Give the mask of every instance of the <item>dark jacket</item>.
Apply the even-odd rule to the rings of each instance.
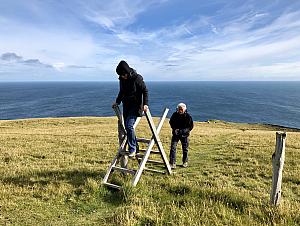
[[[190,132],[193,128],[193,120],[190,114],[186,111],[182,114],[179,114],[177,111],[173,113],[170,119],[169,123],[172,129],[172,134],[175,135],[179,135],[184,137],[189,136]]]
[[[129,78],[123,79],[120,75],[119,80],[120,90],[116,100],[117,104],[123,103],[123,114],[125,118],[129,115],[142,116],[143,110],[143,105],[148,105],[148,91],[146,86],[141,75],[137,74],[135,70],[129,67],[125,61],[121,61],[116,69],[117,74],[121,75],[123,74],[127,74]]]

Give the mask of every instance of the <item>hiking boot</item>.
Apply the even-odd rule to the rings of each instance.
[[[182,166],[185,168],[189,167],[188,166],[188,162],[184,162]]]
[[[129,151],[128,157],[130,158],[134,158],[136,154],[136,151],[131,151],[130,153]]]
[[[172,164],[170,164],[171,169],[176,169],[176,163]]]

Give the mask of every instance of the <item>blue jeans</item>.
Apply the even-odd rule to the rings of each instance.
[[[136,150],[137,143],[135,133],[133,126],[137,118],[137,116],[129,115],[124,119],[125,123],[125,128],[127,133],[128,149],[130,153],[135,152]]]
[[[170,164],[176,164],[176,146],[180,139],[181,142],[183,155],[182,158],[182,162],[184,163],[188,161],[188,151],[189,141],[188,137],[179,136],[177,135],[173,135],[172,138],[171,142],[170,155]]]

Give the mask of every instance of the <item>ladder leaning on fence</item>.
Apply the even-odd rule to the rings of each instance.
[[[118,185],[107,182],[114,171],[120,171],[123,173],[133,174],[132,186],[136,186],[142,174],[143,170],[161,173],[165,173],[172,174],[171,168],[160,139],[159,134],[162,127],[165,119],[169,110],[170,109],[165,109],[156,128],[149,109],[145,114],[147,121],[152,133],[151,139],[137,138],[137,142],[145,143],[148,147],[144,150],[140,150],[140,152],[136,154],[136,159],[138,162],[138,169],[128,169],[127,166],[128,158],[126,150],[127,138],[122,115],[120,110],[118,106],[114,106],[114,110],[118,118],[118,122],[119,140],[120,146],[116,155],[108,169],[106,174],[103,180],[103,184],[117,189],[122,189],[122,187]],[[158,164],[164,167],[166,171],[157,170],[155,169],[146,167],[146,162],[153,164]],[[160,154],[162,161],[153,160],[149,159],[150,154]],[[133,127],[136,128],[142,117],[138,117]],[[155,143],[158,149],[159,150],[153,150]]]

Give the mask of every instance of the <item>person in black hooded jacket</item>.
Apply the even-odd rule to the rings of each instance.
[[[119,105],[122,101],[123,107],[123,115],[125,124],[125,128],[127,133],[129,157],[134,157],[137,150],[137,145],[135,133],[133,126],[137,118],[142,116],[143,111],[148,111],[148,91],[146,86],[141,75],[140,75],[123,60],[119,62],[115,72],[119,75],[119,81],[120,89],[117,97],[115,103],[112,105]]]
[[[193,128],[193,120],[189,113],[187,112],[186,105],[183,103],[179,103],[181,104],[178,104],[176,112],[173,113],[170,119],[169,123],[172,129],[172,136],[170,152],[170,162],[171,168],[175,169],[176,167],[176,147],[179,140],[181,141],[182,146],[183,158],[182,156],[183,167],[187,167],[188,165],[188,152],[189,140],[188,138],[190,134],[190,132]]]

